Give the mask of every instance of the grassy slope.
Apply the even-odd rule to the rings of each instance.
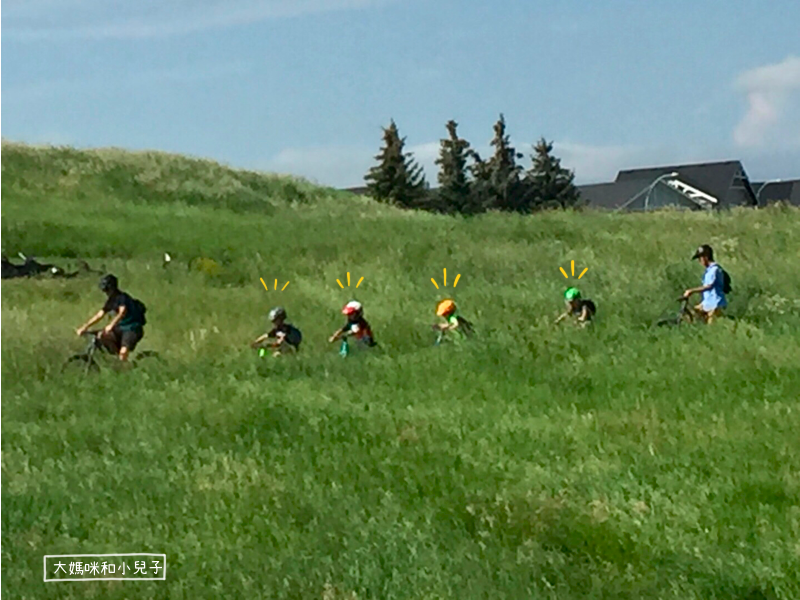
[[[141,347],[159,350],[167,363],[124,373],[109,369],[89,380],[57,372],[64,357],[79,345],[71,331],[102,302],[94,280],[2,282],[3,589],[6,598],[353,598],[646,598],[800,598],[800,338],[800,222],[797,211],[745,211],[722,215],[666,213],[652,215],[548,214],[527,218],[494,214],[469,221],[402,212],[291,180],[233,171],[205,162],[155,154],[34,149],[3,144],[2,247],[9,254],[23,251],[66,264],[75,255],[106,266],[148,304],[149,328]],[[706,328],[665,331],[647,327],[700,272],[687,258],[695,245],[711,242],[734,279],[733,321]],[[42,554],[166,551],[170,576],[165,583],[42,584]],[[434,349],[427,330],[443,269],[463,275],[454,295],[480,330],[480,343]],[[263,330],[266,309],[280,301],[305,334],[305,348],[297,360],[257,361],[244,344]],[[343,362],[325,339],[341,322],[336,309],[353,294],[364,302],[383,351]],[[600,319],[594,332],[550,328],[565,281],[557,270],[571,261],[590,268],[580,286],[599,303]],[[217,276],[160,267],[164,249],[185,260],[202,254],[225,263]],[[357,292],[338,288],[347,271],[365,281]],[[264,291],[258,277],[290,282],[285,292]]]

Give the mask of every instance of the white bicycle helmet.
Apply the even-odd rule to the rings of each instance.
[[[363,313],[363,308],[360,302],[356,301],[350,301],[344,306],[342,310],[342,314],[349,316],[354,315],[359,315]]]
[[[286,310],[282,307],[278,306],[270,310],[269,315],[269,320],[274,322],[276,320],[280,318],[286,319]]]

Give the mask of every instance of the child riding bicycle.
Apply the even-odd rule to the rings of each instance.
[[[557,324],[570,317],[574,318],[579,325],[583,327],[591,323],[596,313],[596,305],[592,300],[582,298],[581,293],[577,288],[571,287],[565,291],[564,296],[567,307],[567,309],[563,314],[559,316],[555,322]]]
[[[440,334],[437,339],[437,343],[444,339],[445,334],[449,332],[455,333],[457,338],[462,339],[471,336],[474,332],[473,325],[469,321],[458,314],[458,309],[455,302],[451,299],[445,299],[436,304],[436,314],[443,319],[443,322],[437,323],[431,327]]]
[[[271,330],[257,338],[251,343],[251,347],[255,348],[259,348],[259,356],[266,356],[266,350],[265,346],[273,350],[273,356],[279,356],[286,353],[295,353],[299,351],[300,344],[302,340],[302,335],[299,329],[286,321],[287,317],[287,313],[283,307],[274,307],[269,314],[269,319],[273,326]]]
[[[347,317],[347,321],[343,327],[338,330],[329,338],[329,342],[332,343],[338,340],[342,339],[342,346],[340,352],[345,357],[349,351],[348,337],[354,337],[360,347],[373,347],[377,345],[374,338],[370,325],[364,318],[363,313],[363,307],[359,301],[350,301],[343,308],[341,312]]]

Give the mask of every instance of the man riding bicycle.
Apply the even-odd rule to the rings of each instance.
[[[81,336],[92,326],[104,318],[106,314],[114,313],[112,320],[99,334],[99,339],[103,346],[110,352],[117,355],[121,361],[127,361],[129,356],[144,335],[145,316],[146,308],[144,304],[119,289],[117,278],[111,274],[107,274],[100,279],[99,287],[107,296],[107,300],[102,308],[83,325],[77,329],[76,333]]]
[[[698,293],[702,294],[702,302],[694,307],[694,314],[706,323],[711,323],[723,315],[723,309],[727,307],[725,276],[723,269],[714,261],[713,250],[710,246],[704,244],[698,248],[691,260],[697,259],[705,268],[701,287],[687,289],[682,296],[688,300],[693,294]]]

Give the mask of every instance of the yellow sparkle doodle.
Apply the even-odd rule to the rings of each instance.
[[[443,270],[443,286],[446,287],[447,285],[447,271],[445,267]],[[452,286],[455,288],[461,276],[458,273]],[[431,280],[436,289],[439,289],[439,286],[434,278],[431,278]]]
[[[347,287],[350,287],[350,272],[347,272]],[[359,280],[356,286],[356,288],[358,288],[365,278],[362,276]],[[342,283],[339,279],[336,279],[337,282],[342,289],[344,289],[344,285]]]
[[[575,262],[573,259],[571,262],[571,273],[574,278],[575,272]],[[564,276],[566,278],[570,278],[569,277],[563,267],[559,267],[559,269]],[[582,278],[584,274],[588,271],[588,267],[582,271],[578,277],[578,279]]]
[[[269,289],[263,278],[260,278],[260,280],[265,289],[265,290],[269,291]],[[280,291],[284,291],[288,285],[289,285],[290,281],[287,281],[281,289]],[[276,278],[274,281],[274,289],[277,290],[278,288],[278,281]]]

